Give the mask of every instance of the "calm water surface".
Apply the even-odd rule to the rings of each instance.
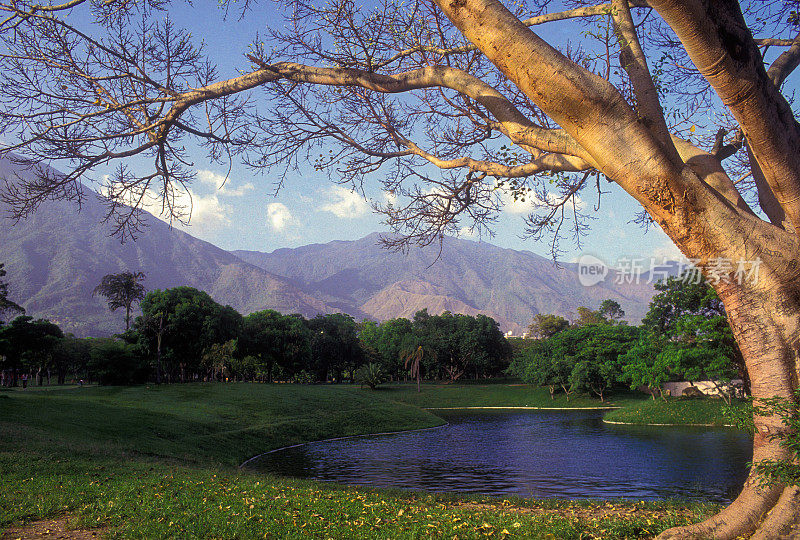
[[[315,443],[267,454],[248,465],[260,470],[277,474],[350,484],[444,492],[470,492],[501,496],[516,495],[529,497],[657,499],[672,497],[728,503],[737,495],[746,475],[745,463],[752,458],[751,439],[747,434],[727,428],[650,427],[603,424],[600,411],[533,411],[519,412],[497,411],[435,411],[450,423],[439,429],[382,436]]]

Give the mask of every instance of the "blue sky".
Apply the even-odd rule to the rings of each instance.
[[[244,249],[265,251],[314,243],[356,239],[376,231],[386,231],[379,216],[372,213],[368,201],[344,187],[332,183],[324,173],[315,172],[311,164],[289,173],[282,189],[276,195],[274,190],[278,172],[260,175],[234,162],[226,181],[227,168],[209,163],[200,151],[192,159],[199,179],[190,187],[193,213],[189,226],[175,225],[191,234],[225,249]],[[562,260],[573,260],[583,253],[591,253],[612,264],[619,258],[677,257],[679,253],[666,236],[655,226],[647,233],[631,222],[639,208],[635,201],[615,185],[604,181],[602,188],[606,191],[590,232],[579,249],[566,240],[561,244],[565,251]],[[191,31],[194,38],[204,42],[207,54],[217,63],[221,77],[231,77],[250,65],[243,55],[257,34],[269,25],[283,24],[267,1],[239,20],[235,14],[223,22],[216,3],[198,1],[192,6],[181,4],[171,11],[173,21]],[[531,208],[519,202],[507,205],[493,228],[494,237],[484,236],[483,240],[504,247],[527,250],[549,258],[549,244],[521,239],[524,228],[524,218]],[[565,45],[568,37],[576,32],[576,26],[555,24],[537,27],[536,31],[555,45]],[[380,200],[384,197],[376,182],[365,186],[367,197]],[[596,192],[590,187],[585,190],[583,203],[588,210],[596,204]],[[148,208],[158,214],[158,204]]]

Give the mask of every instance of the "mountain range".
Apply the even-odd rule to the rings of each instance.
[[[73,202],[48,201],[26,219],[14,223],[5,217],[9,209],[0,204],[0,262],[5,263],[11,299],[22,305],[31,316],[46,317],[78,336],[113,334],[124,329],[123,314],[109,312],[102,298],[91,294],[104,274],[128,270],[145,272],[147,290],[186,285],[207,291],[217,302],[230,305],[243,314],[265,309],[311,316],[339,311],[380,321],[397,317],[411,318],[416,311],[425,308],[432,314],[446,311],[475,315],[482,312],[498,321],[502,329],[519,335],[537,313],[552,313],[570,317],[580,305],[595,308],[606,298],[618,300],[631,323],[640,321],[655,290],[647,283],[616,285],[613,273],[597,286],[585,287],[579,283],[576,264],[557,264],[531,252],[506,249],[484,242],[446,237],[442,244],[410,250],[408,254],[386,250],[378,245],[379,233],[356,240],[331,242],[269,252],[224,250],[172,227],[149,214],[145,216],[143,233],[134,241],[120,242],[102,222],[106,209],[99,199],[89,195],[79,211]],[[0,177],[12,178],[15,173],[26,174],[9,161],[0,161]]]
[[[144,216],[144,228],[137,240],[123,243],[111,234],[111,224],[102,224],[106,209],[99,199],[89,194],[78,212],[77,204],[67,201],[47,201],[27,218],[15,223],[7,218],[8,209],[0,201],[0,259],[5,265],[10,298],[23,306],[30,315],[48,318],[78,336],[108,335],[125,330],[123,309],[111,314],[102,297],[93,297],[92,292],[104,275],[126,270],[143,271],[146,275],[145,287],[150,290],[186,285],[204,290],[219,302],[230,305],[244,313],[269,308],[311,316],[334,311],[321,301],[299,290],[286,280],[245,262],[228,252],[174,228],[151,215]],[[11,178],[17,169],[9,161],[0,161],[0,177]]]

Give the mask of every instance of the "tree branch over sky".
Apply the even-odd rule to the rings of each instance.
[[[366,5],[347,0],[318,3],[296,0],[284,4],[287,24],[264,35],[230,61],[238,72],[225,76],[206,56],[199,38],[180,28],[169,16],[175,6],[166,1],[78,0],[56,5],[1,1],[0,118],[6,152],[38,174],[31,182],[7,181],[2,196],[22,218],[47,199],[85,197],[80,181],[115,166],[102,191],[120,235],[135,233],[144,198],[156,193],[168,218],[185,219],[178,195],[193,181],[196,155],[221,164],[242,163],[261,173],[312,167],[357,190],[374,183],[393,196],[391,203],[376,206],[401,238],[387,241],[395,247],[434,242],[465,227],[487,231],[507,198],[531,198],[540,209],[528,218],[528,236],[550,240],[554,256],[564,234],[580,241],[594,205],[579,204],[580,194],[609,180],[620,186],[704,273],[718,275],[720,260],[732,266],[715,285],[747,364],[755,398],[793,398],[800,376],[800,129],[790,99],[792,74],[800,62],[796,1],[624,0],[593,4],[582,0],[540,1],[505,5],[498,0],[414,0],[403,4],[382,0]],[[664,537],[761,535],[770,538],[798,526],[799,487],[763,486],[753,472],[737,501],[718,515],[696,526],[664,533]],[[786,454],[772,436],[786,428],[777,416],[756,416],[754,461],[782,459]],[[224,5],[219,16],[247,18],[273,5],[252,2]],[[757,281],[734,281],[736,264],[757,260],[762,267]],[[568,25],[562,34],[552,31],[553,25]]]

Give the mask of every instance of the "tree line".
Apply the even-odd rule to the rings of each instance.
[[[425,310],[419,311],[412,319],[393,319],[380,324],[373,321],[356,322],[351,316],[339,313],[321,315],[308,319],[296,314],[285,315],[273,310],[260,311],[243,316],[231,307],[220,305],[206,293],[189,286],[148,292],[140,301],[142,314],[134,319],[127,330],[115,338],[77,338],[65,335],[57,325],[49,321],[22,315],[7,323],[0,322],[0,368],[5,385],[17,385],[20,379],[34,379],[38,385],[55,377],[60,385],[70,376],[76,381],[89,380],[105,384],[169,383],[194,381],[337,382],[361,380],[366,383],[408,378],[407,358],[418,351],[424,351],[420,371],[427,378],[456,380],[463,376],[488,377],[502,374],[509,364],[511,349],[495,321],[489,317],[451,314],[431,315]],[[130,304],[102,293],[112,302],[130,312]]]
[[[587,308],[578,308],[578,319],[572,323],[559,316],[539,314],[529,328],[535,339],[517,346],[518,352],[507,373],[529,383],[547,387],[552,397],[563,392],[568,398],[575,392],[592,394],[604,401],[609,392],[623,388],[647,388],[655,400],[657,394],[663,398],[662,385],[668,381],[685,380],[691,381],[710,380],[716,385],[720,395],[729,403],[733,392],[729,382],[736,377],[741,377],[747,387],[747,377],[742,358],[732,334],[723,305],[718,296],[697,271],[691,271],[676,277],[670,277],[654,284],[657,291],[640,326],[629,326],[619,319],[625,314],[614,300],[605,300],[596,312]]]

